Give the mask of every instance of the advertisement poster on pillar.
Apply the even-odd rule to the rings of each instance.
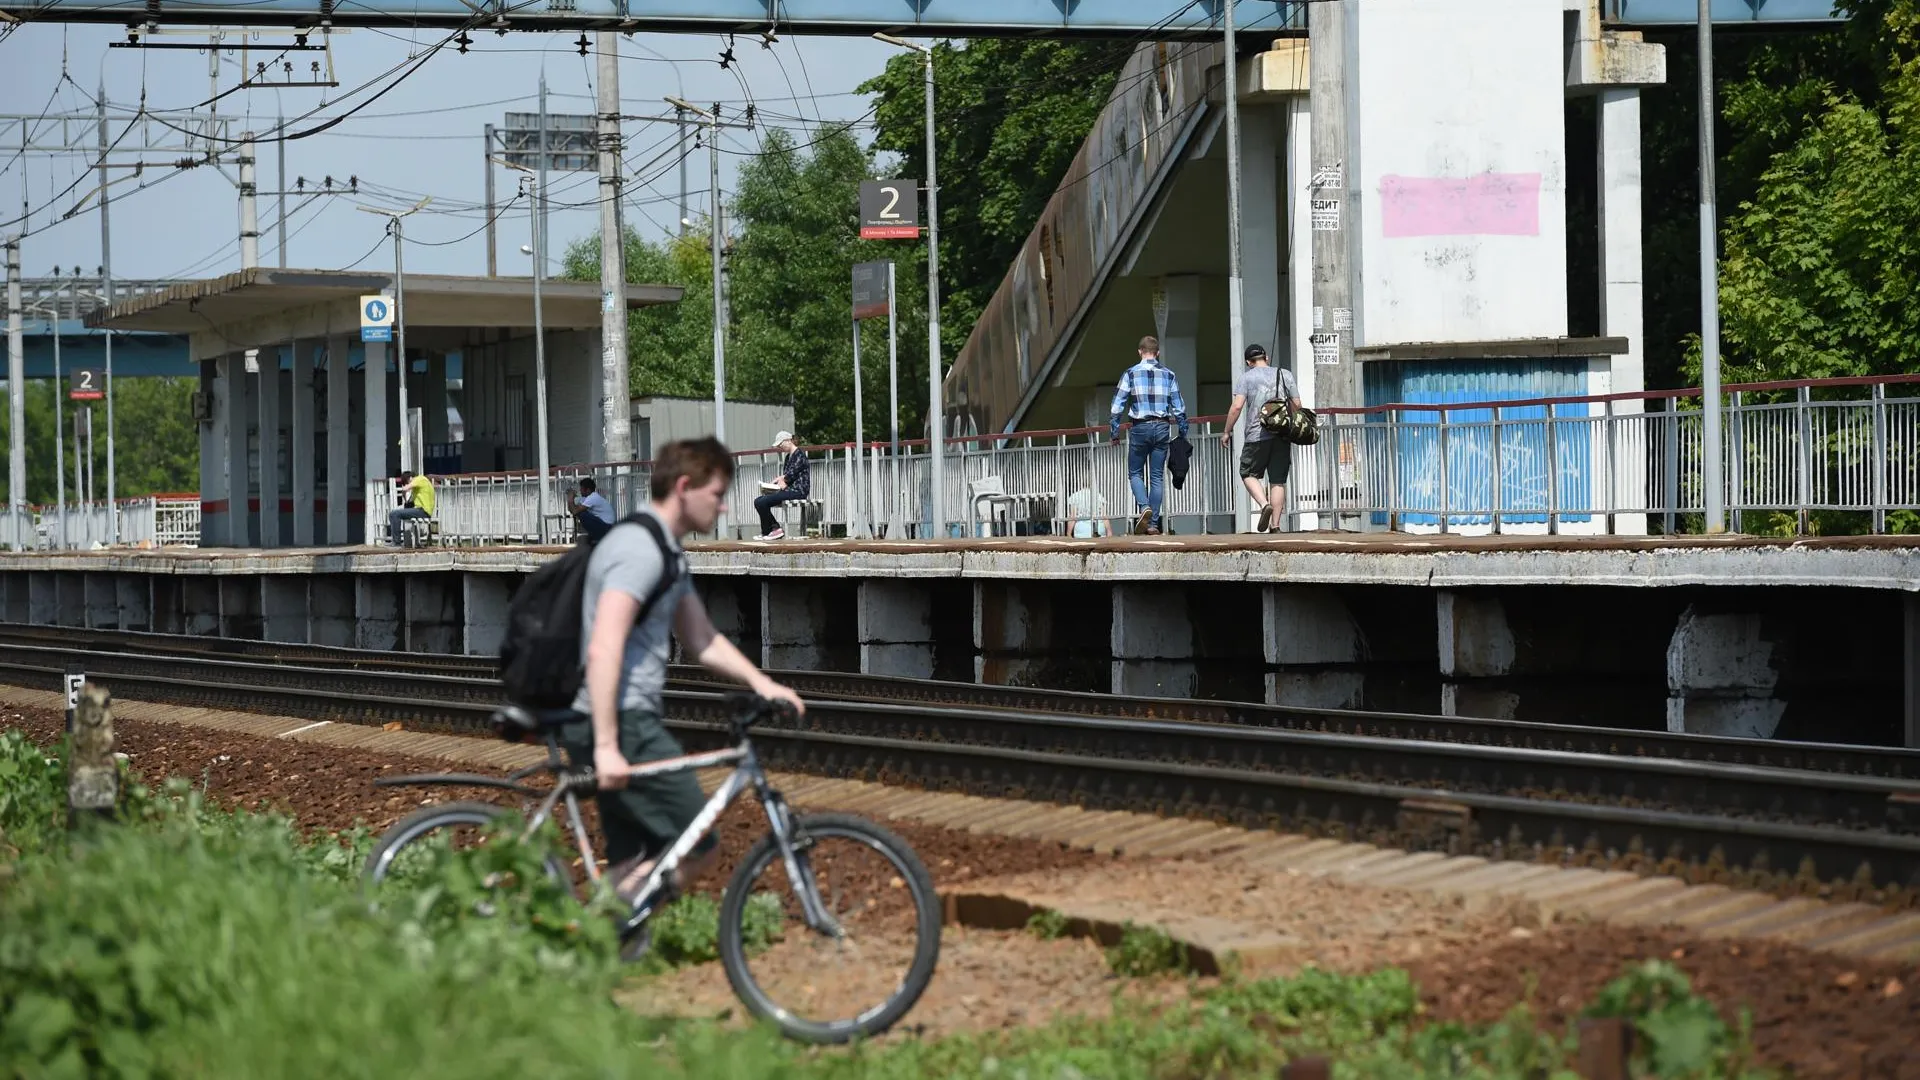
[[[890,313],[892,300],[889,288],[889,269],[891,264],[887,260],[855,264],[852,270],[852,286],[853,316],[856,320],[884,317]]]

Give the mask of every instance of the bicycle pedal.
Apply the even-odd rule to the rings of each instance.
[[[650,927],[643,926],[634,934],[621,943],[618,955],[623,963],[640,963],[651,950],[651,936]]]

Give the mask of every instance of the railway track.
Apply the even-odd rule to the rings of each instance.
[[[1400,739],[1246,725],[1113,718],[816,697],[804,721],[756,729],[763,755],[775,768],[947,790],[1188,816],[1334,835],[1398,847],[1675,874],[1689,880],[1920,906],[1920,782],[1825,772]],[[412,728],[475,733],[498,698],[494,680],[426,671],[326,666],[140,652],[90,651],[84,658],[89,674],[121,696],[138,700],[358,723],[400,722]],[[691,749],[718,746],[727,732],[718,692],[675,687],[668,694],[669,722]],[[0,641],[0,681],[51,689],[76,653],[71,646],[28,645]]]
[[[1900,748],[1676,734],[1665,732],[1488,719],[1182,699],[1136,698],[1101,694],[814,671],[781,671],[772,673],[810,698],[948,706],[1117,719],[1162,720],[1482,746],[1801,770],[1920,781],[1920,751]],[[0,642],[99,652],[123,652],[295,663],[305,667],[394,672],[476,679],[493,679],[496,668],[492,657],[412,654],[255,641],[0,623]],[[695,666],[675,665],[670,670],[670,686],[691,690],[720,688],[725,681]]]

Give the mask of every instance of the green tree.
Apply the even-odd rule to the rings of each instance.
[[[711,396],[713,386],[711,360],[711,274],[708,233],[691,234],[659,243],[648,241],[629,228],[624,239],[625,266],[627,282],[683,286],[686,291],[681,303],[642,309],[629,316],[629,384],[632,395]],[[600,244],[597,236],[578,239],[567,248],[563,263],[563,275],[574,280],[598,281],[600,274]]]
[[[196,492],[199,487],[199,431],[191,413],[191,395],[198,385],[193,378],[123,377],[115,380],[116,497],[129,498],[163,492]],[[54,402],[67,387],[50,379],[32,379],[27,382],[25,407],[26,451],[28,471],[27,500],[36,505],[52,505],[57,497]],[[107,479],[107,426],[104,402],[93,403],[94,440],[92,449],[95,499],[104,498]],[[64,411],[60,427],[66,470],[65,478],[68,501],[76,500],[74,435],[77,419],[85,405],[59,399]],[[10,439],[10,410],[0,407],[0,439]]]
[[[936,152],[939,157],[943,352],[950,361],[965,341],[1090,130],[1133,46],[1129,42],[975,39],[958,46],[945,42],[934,46]],[[901,54],[859,90],[876,95],[874,149],[900,154],[899,171],[925,179],[924,61],[919,54]]]

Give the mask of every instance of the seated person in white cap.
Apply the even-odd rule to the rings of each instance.
[[[792,432],[780,431],[776,436],[774,447],[786,453],[782,475],[773,481],[761,485],[766,491],[755,499],[754,505],[760,519],[761,533],[755,540],[775,540],[785,538],[784,530],[773,516],[772,509],[783,502],[808,498],[810,493],[810,464],[804,451],[797,447]]]

